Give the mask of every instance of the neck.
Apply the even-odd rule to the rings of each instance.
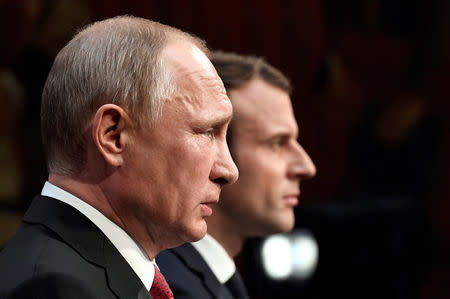
[[[110,192],[107,192],[108,188],[103,185],[106,183],[100,183],[96,180],[92,181],[87,176],[83,175],[72,176],[55,173],[50,173],[48,181],[54,185],[65,190],[93,207],[121,228],[132,237],[137,244],[139,244],[146,254],[151,260],[154,259],[161,249],[155,247],[155,242],[149,236],[145,229],[138,229],[144,226],[134,223],[134,218],[127,219],[121,215],[117,214],[114,208],[111,204]]]
[[[228,254],[231,258],[235,258],[241,251],[245,241],[246,237],[240,234],[240,229],[232,224],[234,222],[230,220],[217,209],[214,211],[213,216],[210,217],[207,222],[208,226],[208,233],[222,245]]]
[[[88,178],[82,175],[78,176],[74,176],[55,173],[50,173],[48,181],[54,185],[61,188],[87,203],[99,211],[122,228],[123,224],[112,208],[102,187],[100,184],[94,183]]]

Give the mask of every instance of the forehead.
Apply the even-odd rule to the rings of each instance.
[[[204,112],[195,116],[199,119],[204,118],[210,119],[217,118],[229,118],[232,113],[232,108],[224,87],[222,82],[208,58],[199,48],[189,43],[180,41],[169,43],[163,51],[163,55],[172,74],[177,87],[175,105],[184,109],[187,113],[194,114],[198,113],[199,108]]]
[[[229,91],[230,98],[233,104],[234,114],[233,122],[235,131],[261,138],[268,137],[268,135],[282,133],[296,135],[298,132],[298,126],[293,111],[291,101],[288,93],[279,88],[272,85],[259,78],[254,78],[249,82],[241,87]]]
[[[226,93],[225,92],[222,82],[216,72],[216,71],[208,58],[198,47],[188,42],[180,40],[182,41],[172,41],[165,47],[162,54],[166,63],[179,87],[189,90],[198,91],[198,86],[216,89],[220,92]]]

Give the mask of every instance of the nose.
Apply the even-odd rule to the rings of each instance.
[[[236,182],[239,176],[239,172],[237,167],[232,158],[228,146],[224,141],[218,150],[218,153],[210,174],[210,179],[220,185],[221,187],[228,184],[232,184]]]
[[[288,171],[288,176],[293,179],[308,179],[313,178],[316,174],[316,168],[312,160],[308,154],[302,146],[297,142],[295,142],[293,153],[293,159],[292,163],[290,163]]]

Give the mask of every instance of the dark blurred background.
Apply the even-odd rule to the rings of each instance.
[[[39,112],[41,91],[55,55],[80,27],[93,21],[117,15],[128,14],[150,18],[192,33],[206,40],[210,48],[262,56],[292,78],[294,89],[293,99],[296,116],[300,126],[300,141],[310,154],[318,169],[317,178],[302,185],[301,205],[296,209],[298,229],[306,229],[314,235],[319,247],[319,258],[317,267],[311,276],[300,280],[273,281],[261,270],[259,250],[262,240],[250,240],[238,260],[253,298],[326,298],[330,296],[348,298],[450,298],[450,198],[449,194],[450,160],[449,103],[450,87],[450,2],[443,0],[282,0],[177,1],[173,0],[0,0],[0,248],[13,235],[27,206],[34,195],[40,192],[47,175],[40,141]]]

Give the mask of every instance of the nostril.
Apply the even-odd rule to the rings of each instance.
[[[225,178],[219,177],[221,178],[217,178],[213,180],[216,183],[221,187],[227,184],[228,184],[228,180],[225,179]]]

